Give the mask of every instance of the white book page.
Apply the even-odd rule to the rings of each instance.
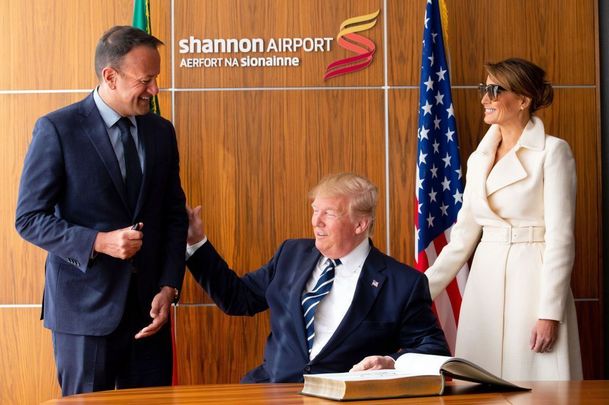
[[[413,353],[406,353],[398,358],[395,363],[395,368],[401,372],[404,375],[412,376],[417,375],[440,375],[440,369],[445,362],[452,359],[454,357],[434,355]]]
[[[312,376],[321,377],[341,381],[349,381],[372,380],[388,380],[406,376],[408,375],[398,370],[386,369],[381,370],[376,370],[358,371],[343,373],[334,373],[312,374]]]
[[[500,378],[485,370],[481,367],[465,359],[454,357],[412,353],[408,353],[401,356],[396,360],[395,367],[398,370],[404,375],[410,376],[419,375],[440,375],[442,369],[451,377],[480,383],[484,383],[510,387],[523,388]]]

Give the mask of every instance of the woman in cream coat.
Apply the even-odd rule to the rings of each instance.
[[[512,380],[565,380],[582,378],[577,321],[570,280],[574,256],[574,228],[576,185],[575,165],[570,148],[565,141],[546,134],[542,121],[532,114],[538,109],[548,106],[552,100],[552,87],[544,80],[545,72],[535,64],[519,59],[510,59],[486,66],[488,74],[486,85],[480,85],[485,122],[492,125],[469,159],[463,205],[452,231],[450,242],[427,271],[432,299],[441,292],[475,251],[461,306],[455,355],[469,359],[501,377]]]

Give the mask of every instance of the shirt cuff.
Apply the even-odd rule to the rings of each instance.
[[[192,245],[187,245],[186,250],[186,254],[185,256],[187,261],[201,246],[202,246],[208,241],[207,237],[205,236],[202,240]]]

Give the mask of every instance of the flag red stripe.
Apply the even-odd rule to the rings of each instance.
[[[424,272],[429,266],[428,259],[426,254],[425,251],[424,251],[419,252],[419,253],[416,265],[416,269],[422,272]]]
[[[446,291],[450,300],[453,314],[456,324],[458,324],[461,301],[461,295],[458,284],[456,279],[453,279],[446,288]],[[441,233],[433,242],[437,252],[439,253],[448,243],[445,233]]]
[[[446,292],[448,293],[449,298],[451,302],[452,311],[455,319],[455,323],[458,324],[460,311],[461,301],[462,300],[457,281],[453,279],[446,288]]]

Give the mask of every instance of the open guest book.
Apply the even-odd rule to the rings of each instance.
[[[302,394],[337,400],[348,400],[424,396],[443,395],[446,377],[495,386],[503,389],[528,390],[530,389],[518,386],[494,375],[475,364],[462,358],[411,353],[407,353],[398,358],[393,369],[353,372],[316,374],[304,375],[304,385]]]

